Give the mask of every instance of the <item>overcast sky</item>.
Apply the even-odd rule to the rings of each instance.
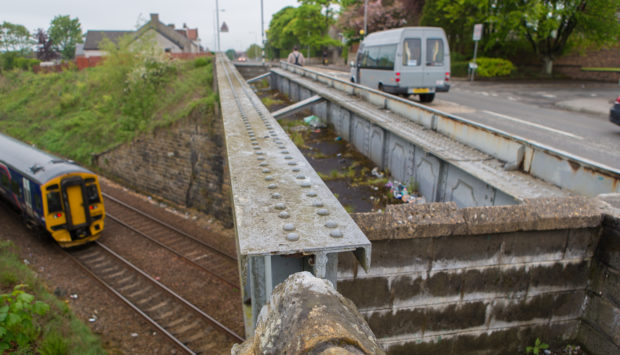
[[[75,0],[0,0],[0,21],[23,25],[32,32],[38,28],[48,29],[51,21],[56,15],[68,15],[79,18],[84,34],[88,30],[135,30],[137,25],[148,21],[150,13],[158,13],[161,22],[181,27],[185,22],[189,28],[198,28],[202,44],[211,49],[214,48],[215,18],[215,0],[105,0],[101,1]],[[221,51],[232,48],[239,51],[247,49],[252,43],[260,43],[261,37],[260,0],[218,0],[220,11],[220,24],[225,21],[229,28],[229,32],[220,34]],[[273,14],[286,6],[298,6],[297,0],[263,0],[264,26],[266,31]]]

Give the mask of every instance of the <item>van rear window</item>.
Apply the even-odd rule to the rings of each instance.
[[[402,61],[403,66],[420,66],[421,58],[421,40],[418,38],[410,38],[405,40],[403,46],[403,63]]]
[[[444,65],[444,52],[443,41],[440,39],[427,39],[427,50],[426,61],[427,61],[426,65],[431,66],[440,66]]]

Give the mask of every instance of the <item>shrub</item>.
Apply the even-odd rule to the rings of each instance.
[[[205,57],[199,57],[194,60],[193,64],[195,68],[206,66],[209,64],[209,60]]]
[[[469,61],[452,61],[451,64],[451,76],[456,77],[466,77],[468,74],[468,69]]]
[[[43,316],[49,309],[49,305],[40,301],[34,301],[34,296],[23,291],[24,285],[16,285],[12,293],[0,295],[0,351],[4,352],[14,347],[23,348],[28,346],[37,339],[41,331],[37,324],[33,320],[34,315]]]
[[[509,60],[498,58],[493,58],[481,57],[476,60],[476,62],[478,65],[477,72],[477,76],[490,78],[491,77],[506,76],[511,74],[511,72],[515,70],[515,66]]]

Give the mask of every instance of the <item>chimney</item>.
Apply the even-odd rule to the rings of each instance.
[[[152,13],[150,14],[151,22],[156,24],[157,23],[159,22],[159,15],[156,13]]]
[[[186,23],[183,23],[183,28],[186,29],[187,27]]]

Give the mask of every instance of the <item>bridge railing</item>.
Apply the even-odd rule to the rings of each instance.
[[[506,168],[519,170],[562,188],[588,196],[595,196],[603,193],[620,192],[620,170],[576,156],[567,152],[530,140],[454,115],[450,114],[401,98],[316,71],[308,68],[280,62],[281,68],[348,94],[359,97],[372,104],[400,115],[424,127],[449,137],[457,141],[477,149],[506,163]]]

